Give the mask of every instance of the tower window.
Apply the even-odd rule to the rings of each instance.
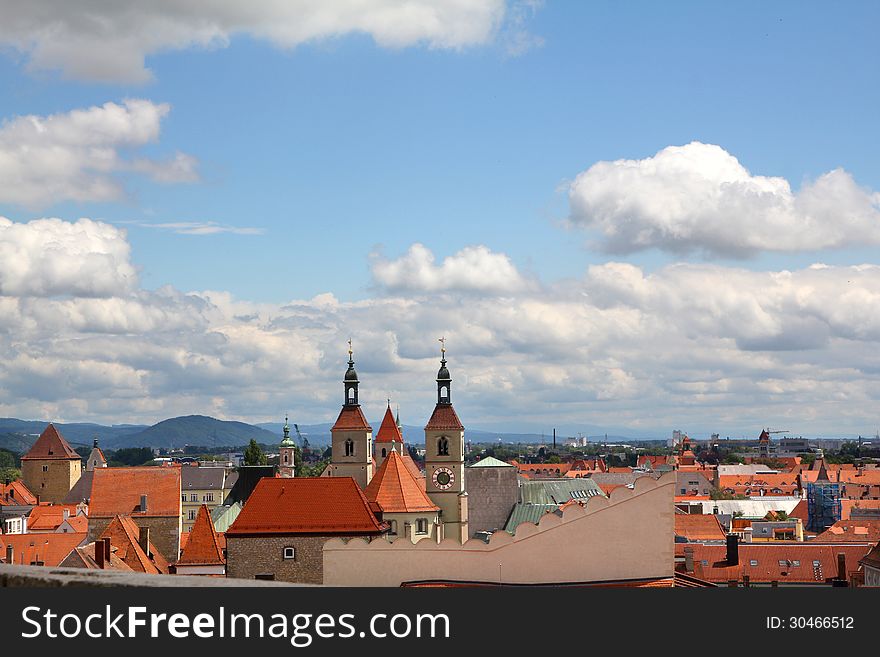
[[[42,471],[44,472],[48,472],[49,468],[48,465],[43,465],[42,467]]]
[[[345,456],[354,456],[354,443],[350,438],[345,441]]]
[[[416,522],[416,534],[422,535],[427,534],[427,528],[428,526],[427,519],[423,518],[418,518]]]
[[[440,437],[438,440],[438,450],[437,452],[438,456],[449,456],[449,445],[447,437]]]
[[[386,448],[382,448],[381,453],[381,455],[384,459],[387,455],[387,453]]]
[[[284,464],[287,465],[289,461],[289,458],[287,454],[285,454],[284,457]]]
[[[287,560],[295,560],[295,548],[289,546],[283,548],[283,558]]]

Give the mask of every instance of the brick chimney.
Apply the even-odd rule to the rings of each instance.
[[[147,527],[141,527],[139,534],[139,544],[144,553],[149,557],[151,556],[149,548],[150,542],[150,529]]]
[[[726,564],[729,566],[734,566],[739,564],[738,541],[738,536],[732,533],[727,535],[726,540]]]
[[[688,546],[684,548],[685,566],[685,573],[694,573],[694,552],[693,547]]]
[[[95,554],[95,559],[98,569],[104,569],[104,547],[103,540],[99,539],[94,542]]]
[[[846,581],[847,579],[846,558],[845,553],[837,553],[837,579],[842,581]]]
[[[148,499],[146,494],[142,494],[140,498],[140,512],[142,513],[146,513],[148,509],[147,503],[147,499]]]
[[[14,549],[12,544],[7,544],[6,551],[6,563],[10,565],[14,564]]]
[[[102,539],[104,547],[104,559],[105,562],[109,567],[111,555],[111,542],[109,536]]]

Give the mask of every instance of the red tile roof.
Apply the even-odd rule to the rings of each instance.
[[[181,482],[180,469],[176,467],[164,467],[142,466],[137,467],[103,468],[94,470],[92,490],[89,509],[89,517],[111,517],[117,515],[150,516],[179,516],[181,511]],[[147,495],[147,513],[140,512],[141,495]]]
[[[140,529],[132,517],[117,515],[111,521],[99,537],[99,539],[109,537],[111,544],[116,550],[116,555],[128,565],[133,571],[151,574],[168,573],[168,562],[151,541],[149,547],[150,556],[144,552],[139,543]]]
[[[880,542],[880,518],[866,517],[839,521],[812,540],[816,542],[829,542],[833,543],[848,542],[863,542],[868,541],[874,543]]]
[[[465,430],[451,404],[437,404],[425,428],[428,430],[455,430],[460,431]]]
[[[847,575],[858,570],[858,563],[872,547],[869,543],[861,544],[815,545],[810,543],[782,542],[766,543],[739,544],[738,566],[728,566],[726,562],[726,545],[676,544],[676,556],[683,556],[685,547],[693,549],[696,576],[709,581],[721,583],[733,580],[741,581],[743,575],[748,575],[752,583],[808,583],[823,582],[837,576],[837,553],[844,553],[846,560]]]
[[[371,510],[369,502],[356,482],[350,477],[319,477],[315,478],[264,478],[260,480],[237,518],[226,533],[227,537],[255,535],[315,534],[322,535],[377,535],[386,531],[387,525],[379,522]]]
[[[388,406],[379,430],[374,441],[378,443],[391,442],[403,442],[403,438],[391,410],[390,406]]]
[[[22,460],[37,459],[43,460],[50,459],[70,460],[71,459],[81,460],[80,455],[74,451],[70,445],[63,437],[53,424],[49,424],[30,449],[22,458]]]
[[[691,541],[725,541],[726,535],[716,515],[710,514],[675,514],[674,518],[675,528],[675,534],[683,537]]]
[[[7,545],[13,545],[13,557],[14,563],[28,565],[41,560],[45,566],[54,567],[59,565],[72,550],[86,539],[86,533],[42,533],[38,534],[0,534],[0,556],[5,559]]]
[[[220,538],[213,525],[207,505],[202,504],[199,508],[195,522],[187,540],[186,547],[177,563],[179,565],[223,565],[227,562],[224,556]]]
[[[359,406],[346,406],[342,407],[339,415],[331,431],[336,430],[372,430]]]
[[[40,505],[33,508],[27,518],[27,527],[29,531],[53,531],[59,527],[65,519],[64,514],[66,509],[71,520],[77,515],[77,505]]]
[[[397,452],[392,450],[366,488],[365,493],[367,499],[378,504],[383,513],[434,512],[439,509],[427,495],[422,484],[415,478],[407,468],[402,457]]]
[[[841,499],[841,519],[846,520],[850,519],[853,508],[866,509],[871,509],[880,510],[880,500],[874,499],[855,500],[853,499]]]
[[[401,457],[407,469],[413,476],[416,480],[424,482],[424,475],[419,467],[410,455],[409,453],[405,452]]]
[[[14,480],[7,485],[4,483],[0,483],[0,505],[37,505],[37,499],[23,483],[21,480]]]

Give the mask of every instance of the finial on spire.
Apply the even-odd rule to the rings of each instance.
[[[390,410],[390,397],[388,397],[387,400],[388,407]]]
[[[350,362],[352,360],[353,352],[352,345],[352,341],[350,337],[347,342],[348,342],[348,350]]]
[[[445,362],[445,355],[446,351],[445,342],[446,341],[445,336],[443,336],[438,340],[441,344],[441,358],[442,362]]]

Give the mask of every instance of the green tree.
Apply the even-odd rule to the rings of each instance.
[[[248,445],[244,451],[244,465],[249,466],[262,465],[266,465],[268,461],[267,457],[255,439],[251,439]]]
[[[151,447],[141,447],[139,448],[123,448],[115,451],[107,458],[113,462],[128,466],[135,466],[147,464],[153,461],[154,457]]]

